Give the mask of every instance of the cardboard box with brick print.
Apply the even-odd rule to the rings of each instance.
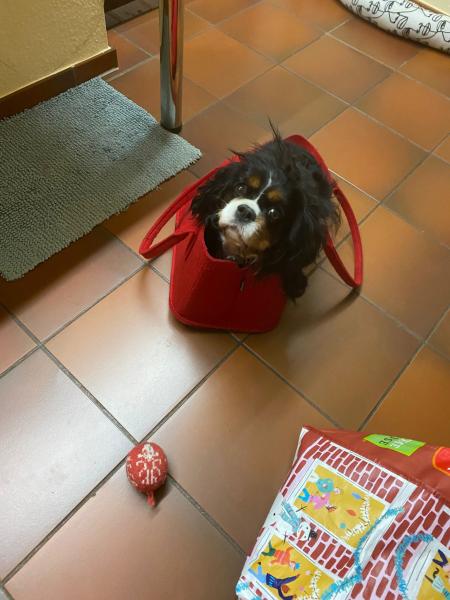
[[[414,440],[331,430],[321,431],[309,427],[302,430],[294,464],[267,517],[253,549],[248,557],[236,589],[238,600],[342,600],[347,599],[378,600],[441,600],[450,597],[450,449],[433,447]]]

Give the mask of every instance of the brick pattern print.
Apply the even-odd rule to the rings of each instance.
[[[402,599],[396,576],[396,552],[403,539],[418,532],[432,534],[433,542],[428,545],[424,542],[412,543],[405,551],[402,567],[408,586],[408,599],[432,600],[446,597],[446,585],[450,585],[450,511],[443,499],[431,490],[418,486],[375,463],[319,435],[316,440],[303,451],[298,453],[288,478],[280,491],[262,528],[252,552],[246,562],[237,590],[239,600],[272,600],[282,598],[293,600],[320,600],[323,590],[317,587],[314,580],[339,582],[354,573],[354,549],[350,537],[370,531],[361,549],[362,581],[344,593],[335,594],[332,599],[391,600]],[[348,510],[359,523],[360,533],[348,529],[340,533],[329,525],[333,518],[329,513],[342,514],[339,494],[343,481],[346,488],[345,495],[348,501],[350,491],[360,510]],[[371,532],[367,523],[372,523],[391,506],[403,508],[400,513],[384,520]],[[295,555],[299,558],[278,565],[276,558]],[[317,496],[311,496],[311,481],[316,481]],[[321,512],[310,509],[311,502],[321,507]],[[325,468],[330,478],[318,478]],[[378,514],[371,514],[373,507],[378,508]],[[302,571],[302,561],[309,567]]]

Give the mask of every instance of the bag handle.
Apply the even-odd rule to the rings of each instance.
[[[212,171],[190,185],[172,202],[160,216],[149,230],[142,241],[139,248],[139,252],[144,258],[153,259],[159,256],[177,244],[196,233],[196,229],[193,228],[180,232],[175,231],[157,244],[153,245],[154,240],[164,227],[176,213],[192,199],[193,194],[200,186],[214,175],[217,171],[231,162],[230,160],[226,160],[220,165]]]
[[[354,288],[358,288],[362,285],[363,277],[363,258],[362,243],[359,229],[357,221],[350,204],[336,182],[335,181],[333,192],[339,203],[348,221],[353,244],[354,256],[354,273],[353,278],[350,274],[341,259],[336,249],[329,233],[327,235],[326,244],[324,248],[326,255],[336,272],[346,284]]]
[[[230,160],[226,160],[220,165],[184,190],[166,210],[160,216],[145,236],[139,247],[140,254],[148,259],[156,258],[189,236],[195,235],[197,231],[193,228],[180,232],[176,231],[157,244],[153,245],[155,239],[162,229],[177,212],[191,200],[193,194],[201,185],[212,177],[219,170],[231,162],[239,161],[239,157],[233,156]],[[358,224],[350,204],[336,182],[333,180],[333,192],[339,203],[348,221],[354,249],[354,276],[350,274],[341,259],[328,232],[324,250],[326,255],[335,270],[345,283],[351,287],[356,288],[362,286],[363,276],[363,257],[362,244]],[[316,158],[328,177],[332,180],[329,170],[319,153],[306,139],[298,135],[294,135],[287,138],[288,141],[304,147]]]
[[[328,259],[337,273],[346,284],[354,288],[358,288],[362,285],[363,277],[363,254],[361,238],[357,221],[350,204],[342,191],[332,176],[324,160],[317,150],[307,139],[302,136],[296,134],[288,137],[287,141],[303,147],[315,158],[333,186],[333,192],[341,207],[348,221],[353,244],[354,254],[354,273],[353,278],[350,274],[343,263],[328,232],[324,250]]]

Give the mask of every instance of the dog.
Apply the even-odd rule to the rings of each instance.
[[[205,228],[205,242],[212,257],[232,260],[241,266],[251,265],[258,274],[279,273],[286,296],[294,300],[303,294],[307,285],[307,278],[303,270],[316,260],[326,241],[327,231],[338,228],[341,214],[333,197],[331,184],[314,157],[304,149],[282,139],[279,132],[273,126],[273,139],[245,153],[234,152],[241,159],[218,170],[215,175],[200,187],[191,205],[192,213]]]

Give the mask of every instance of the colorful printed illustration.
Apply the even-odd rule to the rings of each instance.
[[[321,525],[333,535],[355,549],[359,540],[375,520],[380,517],[386,507],[384,503],[367,492],[363,491],[346,478],[332,470],[321,465],[317,465],[309,475],[300,492],[294,500],[294,507]]]
[[[279,515],[279,520],[276,526],[277,532],[285,538],[285,539],[290,536],[295,536],[300,540],[304,542],[315,535],[313,531],[311,531],[311,526],[310,522],[302,518],[300,514],[301,510],[292,507],[289,503],[282,499]]]
[[[300,527],[301,523],[301,519],[292,506],[283,500],[281,506],[280,516],[282,520],[286,535],[292,535],[296,534]]]
[[[416,600],[437,600],[450,599],[450,550],[446,550],[442,548],[439,548],[430,562],[424,574],[424,578]]]
[[[319,568],[304,555],[284,541],[276,536],[272,536],[258,557],[251,565],[249,572],[273,597],[285,600],[320,600],[324,591],[333,583],[333,579]]]

